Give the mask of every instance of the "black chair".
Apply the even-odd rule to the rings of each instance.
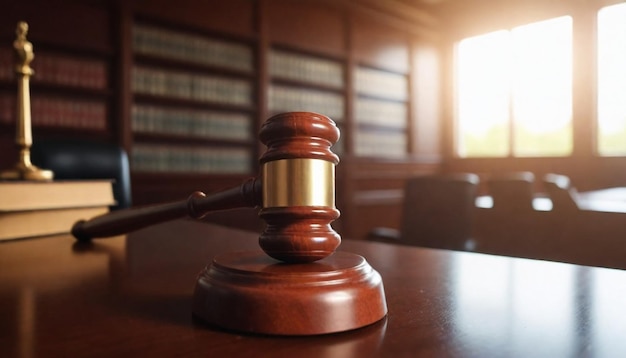
[[[469,173],[460,173],[458,174],[431,175],[412,178],[408,180],[405,187],[402,220],[399,232],[384,228],[376,228],[369,234],[369,239],[403,244],[416,246],[467,251],[472,251],[476,248],[472,236],[473,217],[475,210],[475,202],[479,179],[478,175]]]
[[[570,178],[568,176],[554,173],[547,173],[543,179],[543,186],[552,202],[552,211],[559,212],[570,213],[579,211],[579,206],[577,199],[578,192],[571,184]]]
[[[113,194],[117,202],[110,210],[126,208],[132,206],[130,175],[128,156],[124,149],[117,145],[110,143],[77,139],[51,139],[35,141],[31,149],[31,159],[34,164],[43,168],[53,170],[56,180],[73,179],[113,179]]]
[[[531,172],[511,172],[509,173],[504,173],[492,176],[487,181],[487,185],[488,191],[493,200],[493,209],[508,215],[523,212],[527,212],[533,210],[534,190],[535,175]]]

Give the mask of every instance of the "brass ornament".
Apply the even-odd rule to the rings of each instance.
[[[33,45],[26,38],[28,30],[28,24],[22,21],[17,24],[16,35],[16,39],[13,44],[16,57],[15,71],[17,76],[17,105],[16,112],[17,116],[16,129],[16,144],[20,150],[18,161],[13,168],[0,173],[0,179],[13,180],[33,180],[37,181],[48,180],[52,180],[54,176],[53,172],[49,170],[41,169],[32,164],[30,156],[30,149],[33,143],[32,134],[31,113],[29,81],[34,72],[30,65],[34,58]]]

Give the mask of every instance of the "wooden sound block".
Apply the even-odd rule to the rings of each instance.
[[[319,261],[302,264],[287,264],[273,259],[260,252],[237,252],[220,255],[199,274],[194,294],[193,314],[210,324],[226,329],[243,332],[279,335],[319,335],[350,330],[369,325],[385,317],[387,309],[381,276],[359,255],[342,252],[337,252]]]

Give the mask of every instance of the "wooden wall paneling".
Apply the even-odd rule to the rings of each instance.
[[[374,16],[385,21],[387,23],[393,24],[404,31],[409,31],[415,34],[433,34],[433,30],[437,28],[439,21],[438,16],[428,7],[439,1],[419,1],[411,0],[407,1],[397,0],[349,0],[360,11]]]
[[[356,92],[354,84],[355,82],[355,69],[357,65],[355,54],[352,50],[354,46],[353,42],[354,36],[353,34],[355,30],[351,15],[347,11],[344,15],[344,22],[346,25],[346,57],[344,65],[344,80],[346,85],[345,94],[346,99],[345,108],[345,116],[346,120],[344,126],[344,152],[346,157],[351,157],[354,153],[354,147],[355,143],[353,134],[356,129],[354,121],[355,111],[355,104]]]
[[[22,0],[2,4],[2,11],[0,11],[0,40],[9,47],[15,37],[15,27],[18,21],[27,21],[30,26],[28,38],[35,46],[35,55],[42,46],[51,45],[68,47],[74,50],[93,51],[100,53],[111,53],[113,49],[112,20],[108,2],[104,1],[98,2],[84,3],[73,1],[56,1],[53,5],[44,0]]]
[[[410,132],[411,153],[418,162],[431,162],[440,163],[443,158],[443,137],[442,110],[443,102],[440,48],[433,44],[417,42],[413,44],[412,51],[411,101],[410,102],[412,110]]]
[[[13,126],[12,130],[8,130],[5,132],[0,133],[0,151],[2,154],[0,157],[0,169],[3,170],[8,169],[12,167],[16,164],[18,158],[19,152],[16,142],[15,127]]]
[[[272,43],[282,44],[287,46],[342,58],[346,52],[346,33],[344,17],[341,9],[333,5],[307,0],[300,1],[280,0],[266,1],[267,7],[269,37]]]
[[[340,210],[349,210],[347,219],[344,228],[346,236],[356,239],[364,239],[371,230],[376,227],[387,227],[399,229],[401,216],[405,182],[410,177],[431,174],[439,170],[439,163],[417,163],[408,161],[404,162],[352,160],[348,164],[348,169],[350,182],[349,187],[349,201],[346,205],[346,209],[340,207]]]
[[[116,60],[117,70],[116,95],[117,99],[116,116],[116,121],[118,130],[117,135],[118,141],[130,156],[132,145],[131,111],[133,99],[132,88],[132,73],[133,63],[132,38],[133,14],[128,2],[123,0],[117,0],[115,9],[117,13],[117,17],[118,25],[116,33],[118,53]]]
[[[241,36],[255,36],[256,32],[255,23],[256,17],[254,0],[231,0],[227,1],[215,0],[179,0],[175,1],[161,0],[135,0],[132,7],[136,13],[161,19],[178,24],[182,26],[228,33]]]
[[[409,54],[410,43],[408,34],[388,25],[373,17],[361,14],[353,14],[352,23],[353,27],[351,44],[355,59],[359,64],[363,64],[394,72],[406,74],[410,71]]]
[[[340,219],[339,233],[346,235],[351,235],[350,228],[357,217],[356,207],[352,199],[353,187],[354,182],[351,177],[352,170],[350,162],[353,156],[354,138],[351,134],[355,132],[354,116],[355,110],[354,100],[355,96],[354,81],[354,69],[356,65],[354,54],[351,50],[353,46],[353,34],[354,29],[350,15],[347,11],[344,15],[344,22],[346,25],[346,57],[344,65],[344,80],[347,85],[345,91],[345,116],[346,120],[341,133],[344,145],[344,152],[337,170],[337,182],[338,186],[337,195],[337,205],[342,213]]]
[[[377,17],[368,12],[354,11],[350,13],[350,68],[353,73],[358,65],[404,75],[408,78],[407,117],[408,152],[406,157],[397,159],[355,157],[354,153],[348,158],[350,162],[347,179],[349,216],[346,231],[349,238],[364,239],[369,231],[375,227],[386,227],[399,228],[402,211],[402,200],[405,180],[412,176],[429,174],[439,170],[440,144],[438,139],[440,95],[436,81],[438,81],[437,46],[427,47],[420,36],[408,27],[403,30],[398,26],[398,22],[389,23],[385,17]],[[358,94],[352,92],[350,98],[353,106]],[[356,130],[353,114],[351,135]],[[432,130],[436,133],[422,133],[422,130]]]
[[[268,61],[270,49],[270,23],[268,4],[271,0],[260,0],[256,6],[256,30],[258,34],[256,66],[257,70],[257,100],[258,114],[259,118],[257,122],[255,133],[259,132],[263,123],[269,116],[269,111],[268,107],[270,78],[268,68]],[[263,153],[265,147],[259,140],[258,145],[258,153]]]
[[[451,1],[441,6],[440,13],[446,33],[456,39],[483,34],[489,32],[513,27],[533,22],[569,14],[580,2],[566,0],[544,1],[540,0],[518,1],[502,1],[496,0],[482,1]]]
[[[357,13],[352,16],[353,29],[352,36],[352,50],[356,65],[353,69],[356,73],[354,84],[356,92],[354,121],[358,125],[353,132],[355,138],[353,151],[355,155],[362,158],[393,159],[408,158],[410,151],[410,140],[412,109],[410,101],[411,95],[411,59],[410,43],[411,35],[368,15]]]
[[[370,232],[375,228],[380,227],[397,229],[400,227],[402,212],[402,202],[397,200],[389,202],[382,201],[378,199],[371,201],[367,198],[356,198],[356,210],[354,214],[358,216],[359,220],[359,224],[354,226],[349,236],[350,239],[365,240]]]

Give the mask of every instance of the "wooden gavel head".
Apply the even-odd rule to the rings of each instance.
[[[82,220],[73,225],[72,233],[78,240],[87,241],[97,237],[108,237],[125,233],[157,223],[186,215],[198,219],[210,211],[249,206],[261,206],[260,217],[266,221],[267,225],[259,240],[261,248],[270,256],[285,262],[296,263],[312,262],[326,257],[333,253],[340,243],[340,237],[329,224],[339,217],[339,211],[335,208],[334,187],[334,169],[339,159],[329,148],[339,139],[339,131],[334,122],[326,116],[309,112],[292,112],[277,115],[267,120],[260,130],[260,140],[269,147],[261,158],[261,177],[248,180],[243,185],[208,196],[197,191],[184,201],[112,212],[86,221]]]
[[[293,112],[277,115],[267,120],[260,130],[260,140],[269,147],[260,159],[261,178],[258,191],[262,192],[257,202],[261,207],[259,215],[268,223],[259,240],[261,248],[270,256],[289,264],[280,264],[260,252],[233,252],[219,255],[199,274],[194,292],[193,311],[196,316],[211,324],[231,330],[264,334],[295,335],[312,335],[334,333],[367,326],[382,319],[388,313],[381,276],[360,256],[346,252],[333,253],[342,240],[329,224],[339,216],[334,197],[334,171],[339,159],[329,148],[339,139],[339,132],[333,121],[323,115],[307,112]]]
[[[313,112],[291,112],[273,116],[265,122],[260,131],[260,140],[267,146],[267,150],[260,158],[262,182],[262,206],[259,215],[268,224],[259,239],[260,246],[269,256],[288,263],[306,263],[322,259],[332,254],[342,241],[339,234],[334,231],[330,224],[339,217],[339,212],[335,207],[335,166],[340,160],[329,148],[339,139],[339,131],[334,122],[328,117]]]

